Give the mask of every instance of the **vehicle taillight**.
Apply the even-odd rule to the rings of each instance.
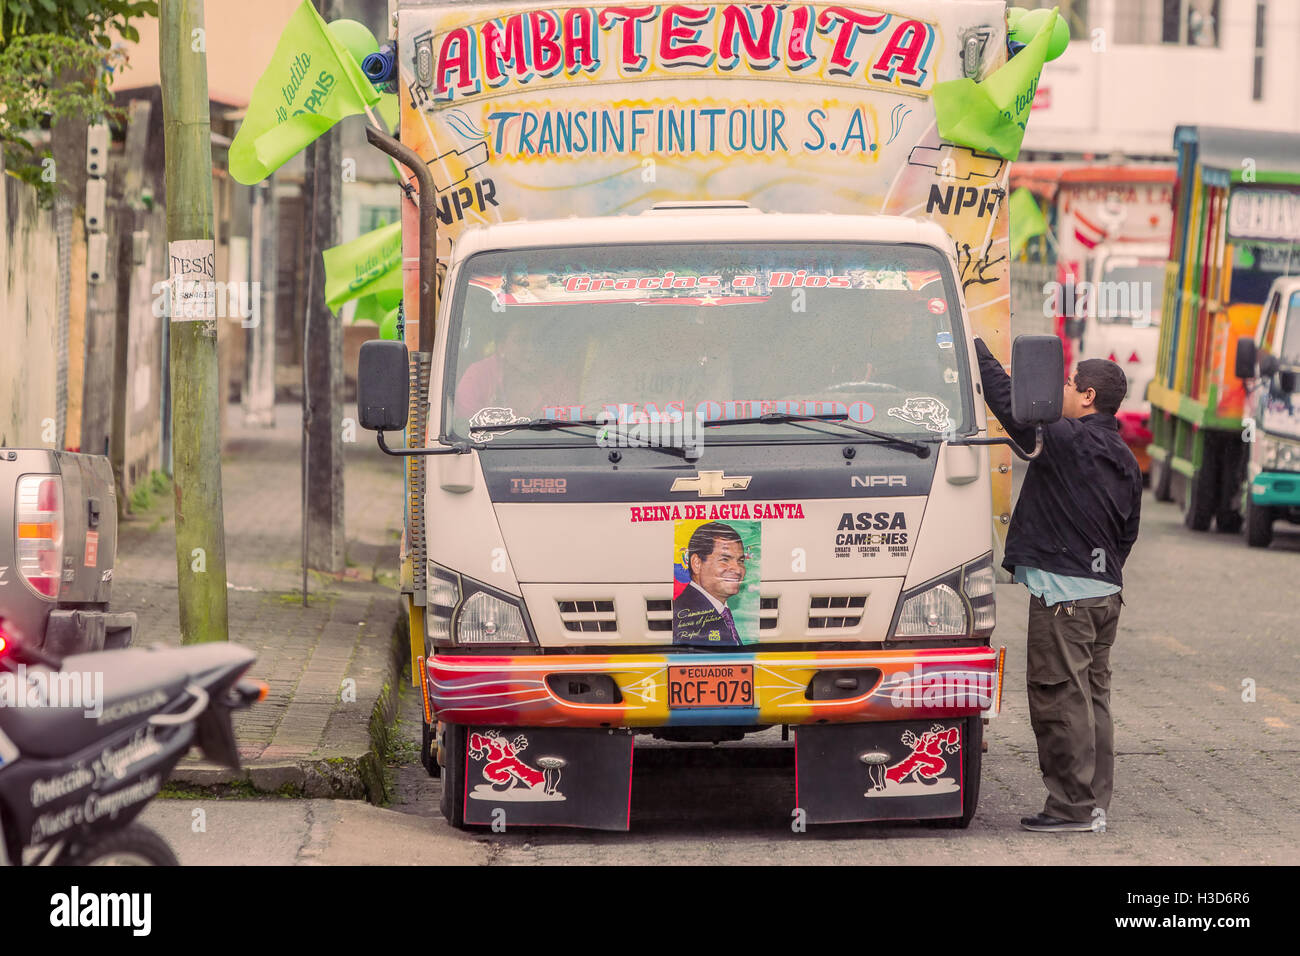
[[[46,597],[58,598],[62,573],[63,543],[63,520],[61,482],[57,476],[28,475],[20,478],[17,491],[16,540],[17,572],[35,592]]]

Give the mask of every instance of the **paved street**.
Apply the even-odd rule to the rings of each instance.
[[[391,672],[391,647],[401,608],[396,589],[397,555],[402,524],[401,463],[379,452],[369,432],[345,445],[345,491],[346,569],[340,574],[309,573],[309,607],[301,603],[301,411],[298,405],[280,404],[274,429],[244,428],[238,408],[228,407],[222,474],[230,638],[258,654],[248,676],[268,682],[268,699],[234,716],[236,734],[245,765],[243,774],[205,764],[194,751],[181,764],[172,779],[202,786],[242,779],[267,792],[285,787],[314,796],[378,797],[377,789],[359,764],[372,748],[369,720]],[[172,496],[169,492],[122,522],[113,596],[115,610],[137,613],[136,645],[180,644]],[[343,415],[356,418],[350,406]]]
[[[1017,827],[1018,816],[1041,808],[1042,793],[1023,689],[1026,596],[1018,585],[1000,585],[998,638],[1010,647],[1004,714],[988,727],[980,810],[969,831],[941,831],[908,826],[849,825],[790,832],[793,780],[790,757],[775,731],[745,744],[693,748],[695,753],[638,744],[630,834],[538,829],[468,835],[450,830],[437,813],[438,784],[409,762],[397,770],[396,798],[389,809],[326,801],[156,801],[144,817],[168,835],[185,863],[669,863],[1034,863],[1191,864],[1300,863],[1300,699],[1300,651],[1293,595],[1300,562],[1300,530],[1282,530],[1269,551],[1248,549],[1239,537],[1194,534],[1183,529],[1177,507],[1146,498],[1141,535],[1126,570],[1126,606],[1115,651],[1113,700],[1118,746],[1116,794],[1108,834],[1028,834]],[[402,701],[403,733],[419,735],[415,697]],[[205,810],[206,833],[192,832],[195,809]],[[1243,681],[1254,681],[1255,702],[1243,701]]]

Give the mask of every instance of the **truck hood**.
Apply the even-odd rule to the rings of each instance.
[[[936,469],[934,453],[925,459],[887,446],[855,445],[856,457],[846,461],[838,444],[782,447],[712,446],[697,464],[646,449],[624,449],[622,461],[612,465],[606,449],[513,449],[481,453],[483,476],[518,583],[670,583],[686,538],[703,521],[733,523],[757,544],[749,547],[765,581],[809,579],[823,580],[905,576]],[[557,560],[560,542],[565,556]]]

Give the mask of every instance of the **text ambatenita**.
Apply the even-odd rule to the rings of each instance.
[[[938,49],[936,24],[888,13],[837,6],[767,4],[574,7],[563,10],[534,10],[447,29],[426,40],[433,58],[433,98],[444,102],[490,91],[501,91],[568,81],[578,75],[637,77],[705,72],[797,77],[820,72],[827,80],[924,91],[932,84],[932,61]]]

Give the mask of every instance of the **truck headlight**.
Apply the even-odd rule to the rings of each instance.
[[[967,629],[965,608],[957,591],[947,582],[932,585],[908,598],[902,604],[894,634],[895,637],[912,637],[933,635],[950,636],[966,635]]]
[[[463,604],[456,620],[456,638],[458,644],[531,644],[519,605],[507,602],[482,590],[471,595]]]
[[[991,552],[978,559],[917,587],[904,592],[900,597],[890,634],[892,638],[989,636],[996,624],[995,584]]]
[[[1263,469],[1267,471],[1300,471],[1300,444],[1267,438],[1263,459]]]
[[[969,604],[972,615],[972,627],[973,635],[979,637],[987,637],[992,634],[996,623],[996,581],[994,573],[992,552],[964,566],[962,590]]]
[[[428,597],[425,616],[427,634],[436,644],[477,645],[535,645],[530,624],[520,599],[453,571],[429,562]]]
[[[432,642],[445,644],[451,642],[451,623],[453,614],[461,598],[460,576],[455,573],[437,566],[430,562],[428,578],[428,596],[425,614],[426,632]]]

